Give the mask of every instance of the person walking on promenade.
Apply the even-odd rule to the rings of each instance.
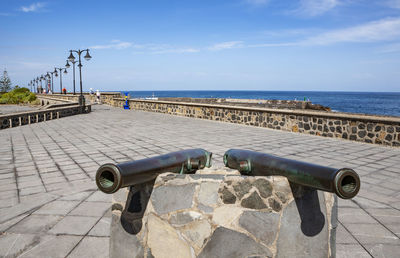
[[[98,89],[96,92],[96,97],[97,97],[96,101],[99,105],[100,103],[100,92]]]

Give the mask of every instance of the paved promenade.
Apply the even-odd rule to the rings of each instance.
[[[64,118],[0,131],[0,233],[0,257],[108,257],[108,250],[111,196],[98,192],[94,180],[96,169],[105,162],[119,162],[148,157],[188,148],[202,148],[213,152],[214,166],[223,167],[222,156],[228,148],[242,148],[274,154],[284,157],[336,167],[351,167],[360,174],[362,185],[359,195],[352,200],[339,200],[339,226],[337,232],[337,257],[400,257],[400,148],[395,148],[299,134],[233,124],[153,113],[119,109],[98,105],[93,107],[93,113]]]

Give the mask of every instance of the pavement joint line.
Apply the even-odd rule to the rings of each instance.
[[[39,142],[43,147],[46,152],[50,157],[53,161],[55,165],[63,176],[66,181],[69,182],[69,180],[66,176],[64,172],[59,165],[55,160],[54,158],[47,149],[35,132],[33,132],[33,133],[38,140]],[[53,142],[55,141],[52,138]]]
[[[89,179],[92,179],[89,175],[75,160],[76,159],[74,159],[66,152],[65,152],[64,148],[61,147],[53,138],[53,137],[48,134],[47,134],[50,139],[61,149],[64,153],[65,154],[80,168]],[[56,166],[61,170],[59,171],[62,171],[61,167],[57,164]],[[67,181],[71,181],[69,180],[68,180],[64,173],[63,171],[62,174],[63,174],[65,178],[66,177]]]
[[[130,157],[124,153],[121,152],[117,150],[114,150],[127,158],[131,159],[131,157]],[[94,138],[84,133],[83,134],[89,138],[93,138],[92,139]],[[112,141],[114,144],[119,145],[117,144],[113,141],[110,139],[108,140]],[[106,156],[108,155],[105,155],[102,151],[101,153]],[[106,147],[108,146],[106,145],[102,144]],[[113,160],[115,161],[114,158]]]
[[[25,250],[27,251],[23,253],[18,256],[22,256],[32,251],[41,245],[53,240],[53,238],[51,238],[48,240],[43,242],[39,242],[38,244],[27,250]]]
[[[348,229],[339,219],[338,222],[348,233],[349,234],[350,234],[359,245],[371,256],[369,257],[373,257],[373,256],[365,246],[361,244],[361,243]]]
[[[376,216],[374,216],[355,200],[352,200],[352,202],[353,202],[360,207],[360,209],[364,211],[365,212],[377,222],[387,230],[398,239],[400,238],[395,234],[397,233],[395,233],[385,225],[377,219],[374,217]]]
[[[103,215],[99,217],[99,218],[94,224],[87,232],[77,243],[68,253],[65,257],[68,257],[76,248],[81,242],[83,239],[87,237],[89,233],[105,215],[108,211],[108,208],[103,214]],[[111,208],[111,204],[109,208],[110,210]],[[93,194],[95,193],[94,191]]]
[[[19,216],[21,216],[26,214],[28,215],[22,218],[22,219],[8,227],[3,231],[6,232],[12,227],[20,222],[26,218],[32,215],[32,213],[33,213],[42,207],[50,203],[59,199],[60,197],[61,196],[57,197],[57,198],[47,202],[39,206],[37,206],[25,212],[18,214],[8,220],[11,220]]]
[[[376,202],[380,204],[382,204],[391,208],[395,210],[400,211],[400,208],[395,207],[388,203],[385,203],[380,201],[374,200],[370,198],[362,196],[359,197],[362,198],[375,202]],[[353,199],[352,201],[354,201]],[[357,205],[359,205],[358,203]]]
[[[36,171],[38,175],[45,190],[45,192],[48,192],[43,180],[40,173],[39,168],[37,164],[33,155],[32,154],[31,148],[30,148],[25,136],[21,127],[18,127],[21,134],[25,142],[25,144],[28,150],[31,157],[33,163],[36,169]]]
[[[100,166],[100,164],[89,155],[85,152],[86,151],[81,150],[85,155],[85,156],[89,158],[98,165]],[[78,147],[73,143],[65,138],[63,139],[66,139],[67,142],[76,148]],[[63,136],[59,133],[58,134],[59,136]],[[86,141],[82,140],[83,141],[86,143]],[[92,177],[91,179],[93,180]],[[57,131],[56,132],[57,134]],[[54,139],[53,140],[54,142]]]
[[[107,125],[103,125],[105,126],[109,129],[107,130],[113,132],[115,131],[113,127]],[[96,141],[98,140],[94,138],[86,134],[85,134],[87,137],[91,138]],[[125,141],[131,143],[131,145],[135,145],[135,143],[130,141],[131,140],[127,140]],[[154,151],[151,149],[146,147],[142,147],[145,149],[150,151]],[[107,137],[107,139],[114,142],[114,143],[116,142],[112,140],[112,137]],[[129,149],[136,152],[137,154],[137,151],[136,150],[126,146]],[[132,158],[128,156],[123,153],[121,153],[121,154],[127,157],[128,158],[132,159]],[[145,140],[141,139],[137,139],[138,141],[142,141],[148,143]],[[118,150],[119,154],[120,152]],[[85,142],[87,143],[86,140]],[[139,152],[138,154],[140,154]]]
[[[18,185],[18,174],[15,163],[15,155],[13,143],[11,134],[10,136],[9,134],[11,146],[12,157],[13,169],[15,182],[17,189],[17,198],[19,204],[20,202],[20,191]]]

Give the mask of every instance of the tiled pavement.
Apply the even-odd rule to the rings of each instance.
[[[339,200],[339,225],[337,233],[337,257],[400,257],[400,149],[286,132],[246,126],[146,112],[131,111],[102,106],[93,106],[93,113],[64,118],[0,131],[0,233],[0,256],[43,257],[107,257],[110,219],[110,196],[97,191],[93,179],[98,166],[106,162],[117,162],[148,157],[187,148],[203,148],[213,152],[214,167],[222,167],[222,155],[228,148],[244,148],[334,167],[352,167],[360,174],[362,185],[359,195],[352,200]]]

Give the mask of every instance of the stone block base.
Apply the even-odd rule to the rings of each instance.
[[[229,174],[191,175],[179,175],[166,173],[159,176],[154,183],[136,186],[121,190],[113,195],[113,206],[110,245],[110,257],[220,257],[335,257],[335,236],[337,221],[337,203],[335,195],[291,184],[283,177],[247,177]]]

